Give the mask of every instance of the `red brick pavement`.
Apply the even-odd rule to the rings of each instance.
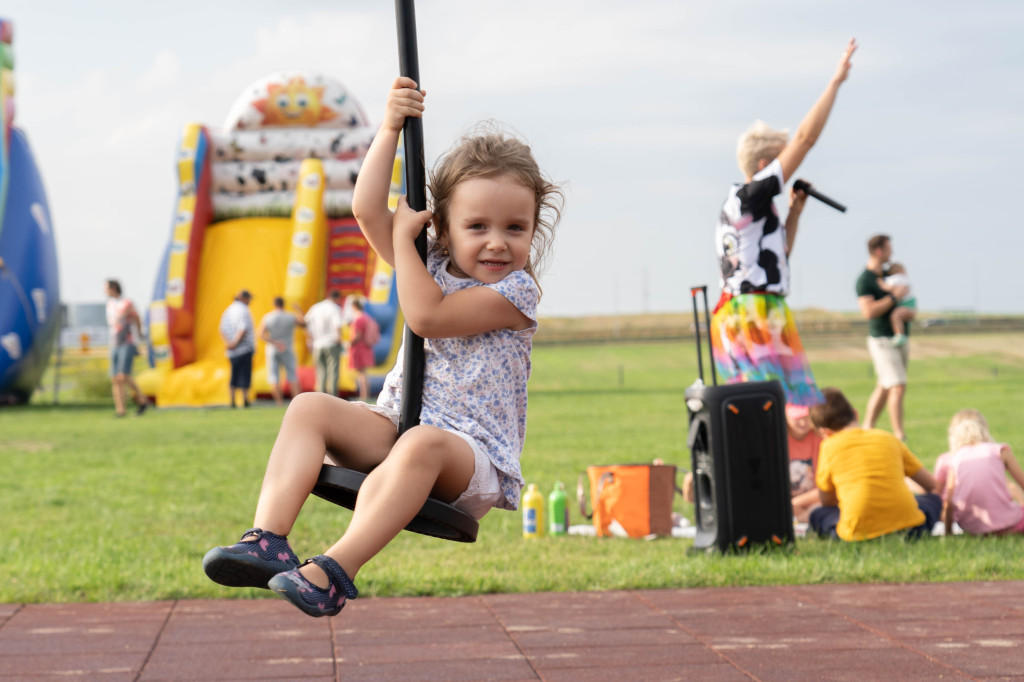
[[[1024,581],[919,585],[788,586],[479,596],[459,598],[390,598],[354,600],[337,618],[312,619],[278,599],[84,604],[0,605],[0,680],[385,680],[549,680],[702,680],[1024,680]]]

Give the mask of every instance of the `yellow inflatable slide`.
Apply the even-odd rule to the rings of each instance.
[[[243,288],[253,295],[250,307],[255,325],[272,307],[273,298],[282,296],[289,310],[294,304],[305,310],[337,289],[343,296],[358,295],[367,298],[366,311],[377,320],[382,336],[374,348],[376,365],[369,373],[372,392],[379,391],[384,376],[393,366],[401,340],[403,320],[398,305],[393,271],[370,250],[351,215],[351,189],[374,132],[358,104],[339,82],[310,72],[279,72],[251,85],[233,108],[222,131],[214,131],[196,123],[185,127],[178,152],[179,202],[171,235],[148,314],[151,368],[137,377],[141,388],[161,406],[229,405],[229,367],[219,329],[221,314]],[[313,389],[314,377],[304,332],[297,328],[294,344],[298,360],[298,386],[284,385],[286,394]],[[262,340],[256,339],[250,400],[269,393]],[[338,393],[354,393],[354,378],[343,359]],[[395,168],[393,195],[402,192],[401,158]]]

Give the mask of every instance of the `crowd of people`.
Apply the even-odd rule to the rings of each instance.
[[[314,304],[304,315],[298,303],[286,310],[284,297],[274,297],[272,309],[255,326],[250,307],[253,295],[243,288],[221,315],[218,328],[230,366],[229,393],[231,407],[249,407],[256,339],[264,342],[266,375],[275,405],[284,405],[285,390],[284,379],[292,398],[301,391],[294,341],[296,328],[307,330],[307,345],[312,354],[316,371],[315,390],[337,396],[341,356],[347,351],[349,367],[355,372],[358,398],[363,401],[370,400],[367,368],[375,366],[374,347],[380,337],[379,324],[366,310],[365,298],[354,294],[343,300],[340,292],[334,291],[322,301]],[[121,283],[114,278],[105,281],[107,299],[106,312],[110,342],[109,372],[116,417],[126,416],[126,399],[130,396],[135,402],[135,414],[143,415],[151,403],[133,378],[134,359],[140,354],[139,346],[145,343],[141,319],[133,301],[122,295]]]
[[[349,366],[356,374],[358,398],[364,402],[370,399],[366,370],[375,364],[373,346],[380,337],[378,323],[365,310],[365,299],[358,295],[349,295],[343,302],[341,292],[334,290],[304,313],[296,303],[287,311],[283,297],[275,297],[272,310],[263,316],[255,330],[249,306],[252,296],[248,290],[242,290],[223,313],[219,328],[231,366],[230,387],[231,407],[237,407],[236,394],[242,407],[248,407],[252,372],[252,359],[255,352],[255,338],[263,339],[265,346],[265,365],[273,399],[277,405],[284,405],[283,374],[293,397],[301,391],[296,365],[294,341],[296,327],[305,330],[315,369],[315,390],[337,396],[341,357],[347,353]]]

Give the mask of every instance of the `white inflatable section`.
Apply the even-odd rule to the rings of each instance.
[[[252,193],[272,191],[293,191],[299,179],[301,160],[289,161],[233,161],[211,163],[212,190],[216,192],[239,193]],[[327,159],[322,161],[328,190],[337,189],[352,189],[362,163],[362,158],[346,160]]]
[[[280,161],[309,158],[328,159],[347,159],[365,156],[376,130],[369,125],[345,130],[314,128],[290,128],[237,131],[209,131],[212,148],[211,162],[233,161]]]
[[[325,180],[324,207],[328,217],[350,216],[352,191],[362,162],[375,133],[359,104],[339,81],[309,71],[281,71],[251,84],[236,101],[222,131],[209,130],[210,191],[215,219],[255,216],[290,216],[295,202],[295,192],[303,160],[311,158],[322,161]]]

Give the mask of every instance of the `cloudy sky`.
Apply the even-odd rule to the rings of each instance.
[[[854,309],[853,283],[866,257],[864,242],[877,231],[893,235],[896,258],[906,263],[922,309],[1024,312],[1014,259],[1024,252],[1024,236],[1011,203],[1024,150],[1024,13],[1017,2],[763,2],[560,0],[421,0],[417,8],[422,81],[428,93],[426,152],[428,164],[474,122],[493,117],[509,124],[531,143],[543,169],[566,187],[566,209],[544,285],[542,316],[689,310],[689,286],[707,282],[718,293],[712,232],[729,183],[741,179],[734,160],[735,139],[755,119],[793,130],[823,89],[849,36],[862,44],[825,132],[797,174],[850,207],[845,215],[812,200],[806,209],[792,261],[793,308]],[[154,3],[131,0],[9,0],[2,10],[15,24],[17,124],[27,133],[46,183],[59,251],[63,299],[70,302],[101,301],[103,278],[120,277],[129,295],[146,304],[170,229],[175,197],[174,155],[182,126],[195,120],[217,128],[244,87],[275,70],[313,68],[342,80],[376,122],[398,67],[393,4],[385,0],[201,2],[194,0]]]

